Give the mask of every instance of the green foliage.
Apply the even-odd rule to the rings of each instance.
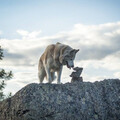
[[[8,79],[12,78],[13,75],[12,72],[13,71],[7,72],[6,73],[4,69],[1,69],[0,74],[0,79]]]
[[[3,50],[0,45],[0,60],[2,60],[3,56]]]
[[[1,78],[0,87],[0,101],[4,100],[4,99],[12,96],[11,92],[10,94],[9,92],[8,96],[5,96],[3,92],[3,88],[4,89],[6,84],[5,84],[4,80],[6,80],[7,78],[7,80],[13,77],[12,71],[6,72],[4,69],[0,68],[0,80]],[[2,60],[3,56],[3,50],[0,45],[0,60]]]
[[[7,96],[4,95],[3,90],[4,89],[6,84],[5,85],[4,79],[0,84],[0,101],[1,101],[12,96],[12,95],[11,91]]]
[[[3,88],[4,89],[6,84],[5,84],[3,80],[0,84],[0,101],[2,101],[3,100],[5,96],[3,92]]]

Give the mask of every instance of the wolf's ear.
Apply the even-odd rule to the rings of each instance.
[[[80,49],[75,49],[75,53],[77,53],[79,50]]]
[[[60,51],[60,53],[59,60],[62,65],[65,55],[64,57],[64,52],[66,48],[66,46],[64,46]]]
[[[55,43],[58,44],[62,44],[59,42]]]
[[[78,49],[73,49],[69,52],[72,54],[72,53],[76,53],[80,50]]]

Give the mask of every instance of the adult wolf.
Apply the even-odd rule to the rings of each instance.
[[[61,77],[61,76],[63,65],[67,65],[68,68],[70,68],[74,67],[74,61],[76,53],[80,50],[78,49],[74,49],[67,45],[59,43],[58,41],[56,44],[52,44],[48,46],[47,47],[44,52],[40,58],[38,68],[38,75],[40,82],[41,83],[42,83],[45,77],[46,77],[49,83],[53,83],[52,82],[55,78],[55,72],[57,72],[57,82],[59,85]]]

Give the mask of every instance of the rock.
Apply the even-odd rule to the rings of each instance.
[[[96,82],[92,83],[88,82],[78,82],[62,84],[35,84],[37,83],[30,84],[23,88],[19,91],[12,97],[1,102],[0,103],[0,120],[119,120],[120,118],[120,80],[118,79],[109,79],[100,82]]]
[[[83,68],[77,67],[73,68],[74,72],[71,73],[70,77],[72,77],[71,82],[83,82],[83,78],[81,77],[80,76],[83,70]]]
[[[71,83],[76,82],[83,82],[83,78],[81,77],[75,77],[71,79]]]

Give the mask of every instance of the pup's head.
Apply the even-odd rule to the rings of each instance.
[[[77,49],[72,49],[70,50],[66,50],[62,53],[60,55],[59,60],[61,64],[66,65],[67,65],[68,68],[73,68],[74,66],[74,61],[76,53],[80,50],[79,49],[75,50]]]

